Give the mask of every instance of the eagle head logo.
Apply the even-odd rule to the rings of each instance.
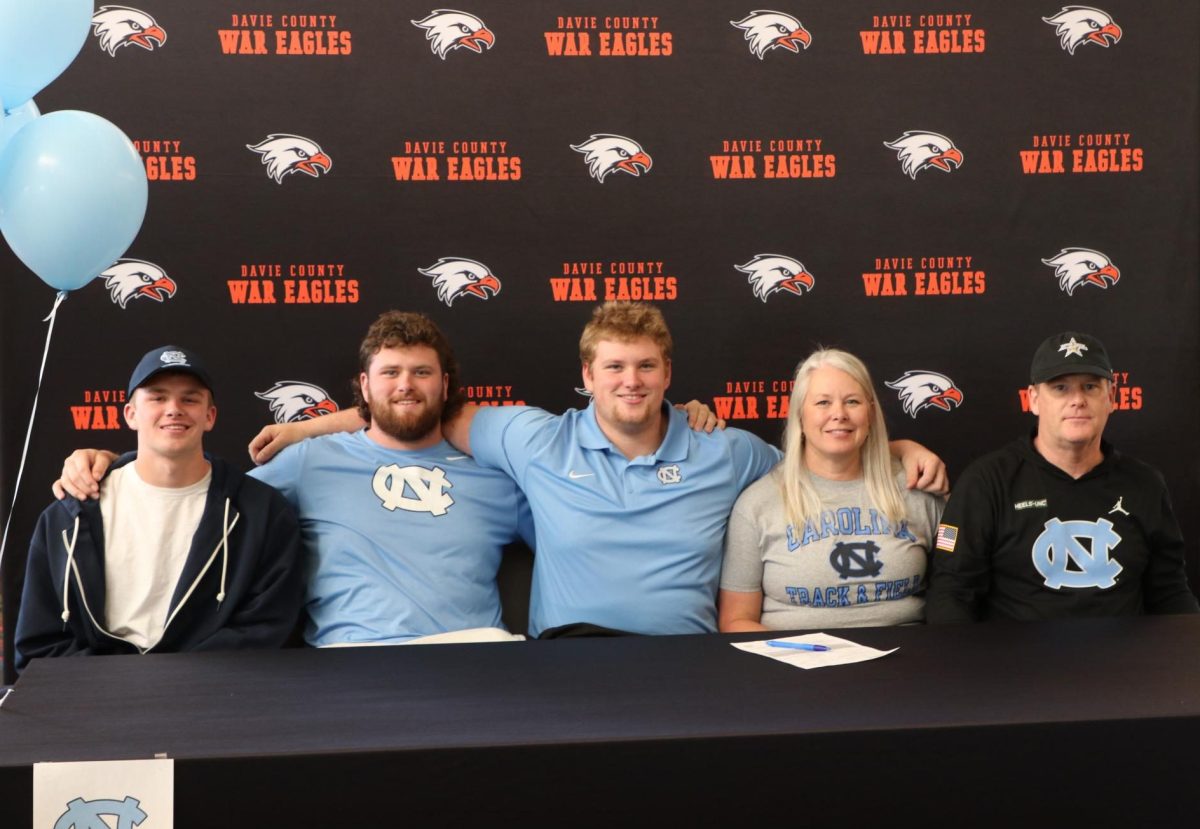
[[[908,371],[897,380],[885,382],[885,386],[898,391],[903,410],[914,419],[922,409],[934,407],[948,412],[962,403],[964,395],[946,375],[934,371]]]
[[[445,9],[433,10],[425,19],[409,21],[415,26],[425,30],[425,37],[429,41],[432,52],[444,60],[450,51],[462,48],[481,54],[484,48],[491,49],[495,42],[495,36],[478,17],[460,11]]]
[[[1069,296],[1073,295],[1074,290],[1082,285],[1094,285],[1105,290],[1119,281],[1120,272],[1105,254],[1087,248],[1074,247],[1062,249],[1056,256],[1041,260],[1045,265],[1055,268],[1055,276],[1058,277],[1060,289],[1066,292]]]
[[[98,39],[100,48],[115,58],[117,49],[131,45],[136,45],[144,49],[152,51],[166,42],[167,34],[151,16],[140,10],[121,6],[106,6],[101,7],[91,18],[93,33]]]
[[[150,299],[160,303],[174,295],[178,286],[159,266],[146,261],[130,258],[123,258],[98,275],[105,279],[105,286],[110,290],[111,300],[123,310],[131,300],[142,298]]]
[[[428,268],[418,268],[419,273],[432,278],[439,299],[444,301],[448,307],[460,296],[470,295],[485,300],[501,291],[501,281],[482,263],[471,259],[444,257]]]
[[[921,131],[907,131],[893,142],[884,142],[884,146],[896,151],[904,172],[914,179],[921,170],[933,167],[948,173],[961,166],[965,157],[949,138],[937,133]]]
[[[771,294],[781,291],[786,291],[799,296],[806,290],[812,290],[815,281],[813,275],[797,260],[786,256],[771,254],[758,254],[744,264],[733,266],[739,271],[746,274],[755,296],[765,303]]]
[[[268,176],[281,184],[284,177],[293,173],[301,172],[313,177],[319,177],[319,170],[328,173],[332,166],[332,160],[316,142],[306,138],[289,134],[271,134],[263,141],[255,145],[246,144],[247,148],[261,155],[261,163],[265,165]]]
[[[607,134],[592,134],[588,140],[578,145],[570,145],[572,149],[584,155],[591,176],[602,183],[608,174],[618,171],[627,173],[636,177],[652,168],[652,159],[637,142],[623,136]]]
[[[1061,47],[1072,55],[1080,45],[1094,44],[1106,48],[1118,42],[1122,36],[1122,31],[1109,14],[1099,9],[1086,6],[1064,6],[1060,12],[1050,17],[1041,18],[1045,23],[1056,26],[1056,33],[1060,39]]]
[[[768,51],[778,48],[782,48],[797,54],[802,46],[806,50],[812,42],[812,36],[796,18],[780,12],[767,10],[758,10],[752,12],[740,21],[730,21],[731,25],[744,31],[744,38],[748,43],[750,51],[762,61]]]
[[[255,392],[256,397],[267,401],[277,424],[307,420],[336,412],[340,409],[325,390],[315,385],[293,381],[280,381],[264,392]]]

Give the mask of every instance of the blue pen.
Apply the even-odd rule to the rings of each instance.
[[[816,644],[789,642],[778,640],[768,640],[766,644],[773,647],[816,652],[824,652],[832,649],[828,646]]]

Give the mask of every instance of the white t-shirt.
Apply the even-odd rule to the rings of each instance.
[[[147,484],[137,473],[133,462],[112,471],[101,486],[100,504],[105,540],[106,607],[105,624],[109,632],[143,649],[151,648],[161,639],[175,588],[184,567],[193,537],[200,523],[211,478],[211,467],[202,480],[183,488],[163,488]]]

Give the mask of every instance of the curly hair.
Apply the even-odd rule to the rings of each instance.
[[[443,421],[452,418],[464,404],[459,381],[459,367],[450,343],[443,333],[431,319],[420,313],[391,310],[382,314],[372,323],[359,347],[360,371],[367,374],[373,357],[384,348],[419,346],[428,346],[437,353],[442,373],[448,376],[448,398],[444,406],[442,417]],[[355,405],[364,421],[370,421],[369,406],[363,398],[357,377],[352,382]]]

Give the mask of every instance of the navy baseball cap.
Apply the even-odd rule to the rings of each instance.
[[[1106,349],[1097,338],[1080,332],[1068,331],[1050,337],[1043,341],[1035,353],[1031,367],[1031,383],[1036,384],[1046,382],[1054,378],[1070,374],[1085,374],[1099,377],[1112,381],[1113,371]]]
[[[156,375],[165,372],[180,372],[193,375],[212,392],[212,383],[208,374],[202,363],[194,352],[174,345],[167,345],[152,350],[143,356],[131,376],[127,391],[128,397],[132,397],[136,389],[145,384]]]

